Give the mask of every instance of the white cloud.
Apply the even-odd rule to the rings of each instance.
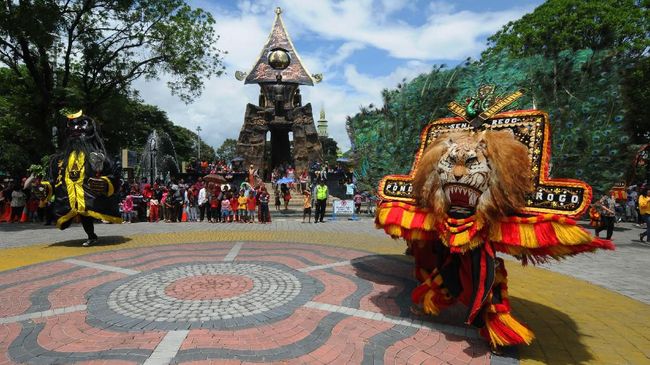
[[[506,23],[523,15],[527,9],[516,9],[481,13],[469,11],[463,11],[452,13],[453,7],[443,2],[437,2],[433,9],[422,9],[426,11],[436,10],[425,24],[416,26],[386,15],[404,6],[398,2],[395,7],[385,8],[374,6],[372,0],[345,0],[340,2],[283,0],[282,3],[287,10],[286,16],[291,18],[302,27],[327,39],[359,42],[386,51],[392,56],[398,58],[425,60],[458,59],[478,55],[485,45],[478,40],[493,33]]]
[[[357,92],[366,96],[377,103],[380,99],[382,90],[388,88],[393,88],[405,79],[409,80],[423,73],[431,71],[432,64],[416,61],[408,61],[405,65],[398,67],[389,74],[382,77],[375,77],[359,73],[354,65],[347,65],[345,68],[345,76],[348,84],[353,86]]]
[[[325,64],[328,69],[332,67],[332,66],[336,66],[342,64],[346,60],[355,52],[363,49],[366,47],[363,43],[357,42],[348,42],[340,46],[337,51],[335,55],[327,60]]]

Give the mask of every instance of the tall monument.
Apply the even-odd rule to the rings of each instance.
[[[252,164],[268,174],[273,168],[283,164],[293,164],[298,171],[308,167],[310,161],[322,158],[322,149],[312,114],[311,104],[302,105],[299,85],[312,86],[322,80],[322,75],[310,75],[301,61],[289,37],[282,20],[280,7],[275,9],[276,16],[270,35],[251,71],[247,74],[237,71],[236,76],[239,81],[244,80],[246,84],[260,84],[259,105],[247,104],[244,121],[238,140],[236,148],[237,155],[243,158],[246,165]],[[270,143],[267,147],[267,133],[270,133]],[[289,137],[290,132],[293,136],[293,147]]]
[[[317,127],[318,132],[319,136],[324,137],[328,137],[327,126],[328,123],[326,119],[325,114],[324,107],[321,107],[320,116]]]

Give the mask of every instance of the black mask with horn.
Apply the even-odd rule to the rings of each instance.
[[[83,151],[88,157],[92,151],[106,155],[106,151],[97,125],[93,119],[86,115],[85,116],[81,110],[76,113],[67,115],[63,151],[66,155],[74,151]]]

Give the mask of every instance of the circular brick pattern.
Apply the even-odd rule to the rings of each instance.
[[[253,288],[254,283],[251,278],[241,275],[202,275],[178,280],[165,288],[165,294],[176,299],[187,300],[202,300],[223,299],[236,297],[246,293]]]
[[[191,264],[183,263],[171,264],[102,285],[90,291],[88,303],[89,322],[98,325],[108,325],[121,330],[141,329],[143,322],[156,329],[219,328],[228,329],[249,327],[286,318],[298,307],[309,301],[322,291],[323,283],[283,264],[271,262],[195,262]]]
[[[181,321],[200,322],[249,316],[262,313],[285,304],[297,296],[301,288],[301,282],[292,274],[277,268],[255,264],[225,263],[187,265],[175,266],[161,271],[138,276],[121,285],[109,294],[108,303],[110,309],[124,316],[155,321]],[[226,275],[231,276],[246,276],[254,285],[244,296],[236,295],[204,300],[180,299],[167,295],[165,289],[179,280],[198,280],[205,275],[216,276]],[[211,290],[207,295],[213,294]]]

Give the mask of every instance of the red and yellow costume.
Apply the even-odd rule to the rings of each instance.
[[[507,274],[503,260],[497,257],[497,251],[511,255],[524,264],[534,264],[599,249],[614,249],[612,242],[594,237],[569,217],[582,214],[591,197],[591,188],[581,181],[548,179],[548,162],[550,158],[550,132],[547,115],[538,111],[522,111],[494,115],[506,102],[498,102],[485,119],[485,125],[479,120],[470,118],[461,108],[451,109],[461,118],[445,118],[429,124],[422,133],[420,146],[410,175],[388,175],[380,183],[378,191],[385,202],[378,207],[375,224],[392,237],[405,239],[414,258],[414,274],[419,283],[410,296],[425,314],[436,315],[445,308],[460,302],[468,308],[465,322],[479,328],[479,332],[493,347],[532,343],[534,336],[532,331],[512,316],[507,287]]]
[[[415,275],[420,284],[412,293],[413,303],[421,304],[425,313],[435,315],[441,310],[457,302],[465,304],[469,309],[465,323],[479,325],[481,335],[495,345],[530,344],[534,336],[530,330],[511,316],[507,290],[507,274],[502,259],[496,257],[496,252],[502,252],[515,256],[525,264],[543,262],[550,258],[556,258],[601,249],[614,249],[613,244],[609,241],[593,237],[573,220],[563,216],[547,214],[529,217],[508,217],[495,226],[485,226],[473,218],[459,219],[446,218],[442,224],[434,226],[433,213],[427,209],[400,202],[391,202],[380,205],[375,223],[391,236],[404,238],[408,241],[415,259]],[[445,277],[459,282],[448,283]]]

